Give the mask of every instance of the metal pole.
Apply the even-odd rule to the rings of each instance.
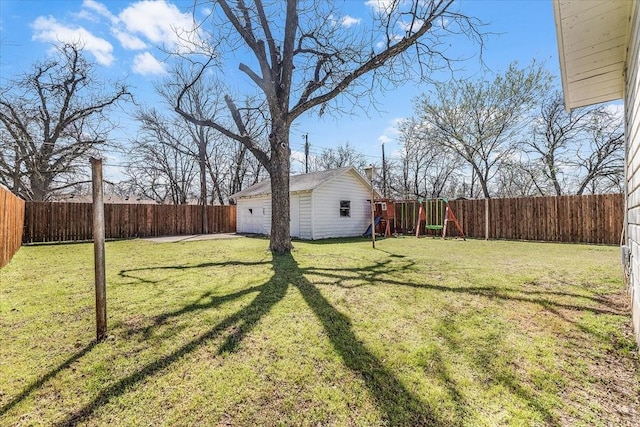
[[[94,262],[95,268],[96,323],[96,337],[98,342],[106,338],[107,326],[106,303],[106,287],[105,264],[105,229],[103,195],[102,166],[102,159],[91,158],[92,172],[93,217]]]
[[[375,210],[374,195],[374,191],[373,174],[372,172],[371,187],[371,226],[372,246],[374,250],[375,248]]]
[[[387,196],[387,180],[386,167],[385,154],[384,143],[382,143],[382,170],[383,174],[382,179],[383,183],[382,186],[383,197],[386,198]]]
[[[305,141],[304,147],[305,153],[305,173],[308,173],[309,171],[308,165],[309,161],[309,149],[308,134],[306,134],[304,135]]]

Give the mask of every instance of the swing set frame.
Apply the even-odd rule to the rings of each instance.
[[[457,229],[463,239],[466,240],[466,237],[459,222],[449,204],[448,199],[444,198],[428,199],[423,203],[422,199],[418,199],[420,209],[416,223],[415,232],[416,237],[420,237],[421,226],[420,228],[421,221],[425,221],[425,233],[432,231],[437,232],[442,230],[441,237],[446,239],[447,227],[451,221]]]
[[[430,233],[434,236],[440,234],[442,238],[446,237],[448,229],[452,221],[461,238],[467,239],[460,224],[446,198],[426,199],[419,198],[399,200],[375,199],[375,216],[381,219],[380,224],[377,228],[377,233],[386,237],[399,234],[420,236]]]

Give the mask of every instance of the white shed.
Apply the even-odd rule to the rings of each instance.
[[[291,237],[310,240],[338,237],[360,236],[365,232],[370,222],[370,208],[371,188],[369,182],[353,167],[345,167],[332,170],[290,176],[290,210],[291,218],[290,229]],[[231,196],[237,202],[237,233],[270,234],[271,224],[271,180],[265,180]],[[380,197],[376,191],[375,198]]]
[[[626,180],[625,247],[630,248],[630,258],[623,252],[623,263],[628,264],[634,328],[637,342],[640,346],[640,92],[640,23],[638,2],[626,0],[580,1],[554,0],[554,10],[561,68],[561,74],[566,107],[568,109],[624,98],[625,109],[626,163]]]

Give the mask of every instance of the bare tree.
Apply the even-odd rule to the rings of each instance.
[[[364,170],[367,165],[366,159],[363,154],[359,152],[346,141],[345,145],[340,145],[335,148],[323,148],[319,155],[315,156],[314,157],[311,163],[311,171],[329,170],[347,166],[353,166],[360,170]]]
[[[399,125],[399,141],[402,145],[402,149],[400,161],[401,176],[396,177],[393,181],[392,188],[396,194],[405,197],[409,195],[426,198],[436,198],[454,195],[463,165],[461,157],[453,151],[445,149],[440,143],[437,135],[432,133],[429,127],[421,126],[417,118],[412,118],[402,121]]]
[[[524,69],[518,68],[516,63],[512,63],[504,74],[495,76],[494,80],[459,81],[437,84],[434,91],[430,96],[424,94],[419,101],[417,114],[421,123],[442,145],[458,154],[469,164],[478,180],[485,198],[491,197],[489,183],[502,162],[509,159],[517,150],[522,131],[528,123],[529,113],[534,104],[540,99],[550,80],[549,75],[542,66],[534,62]]]
[[[207,182],[207,171],[211,169],[209,162],[210,157],[208,151],[210,146],[216,146],[215,141],[219,134],[211,128],[192,123],[183,119],[184,127],[190,138],[182,144],[187,151],[192,154],[197,161],[199,172],[200,191],[199,194],[199,203],[203,209],[202,222],[203,220],[203,232],[207,233],[207,226],[206,215],[204,214],[208,199]],[[217,115],[218,105],[218,98],[214,92],[216,87],[205,86],[203,81],[191,86],[190,90],[186,93],[184,97],[186,108],[194,114],[199,117],[206,115],[211,116]],[[222,199],[218,181],[219,175],[212,175],[214,189],[220,200]],[[173,93],[164,91],[159,87],[159,91],[167,100],[171,100],[175,97]],[[179,79],[182,73],[174,73]]]
[[[495,177],[495,195],[499,197],[529,197],[537,195],[544,195],[537,183],[539,177],[536,173],[537,169],[531,167],[527,162],[516,159],[511,159],[501,163],[501,165]]]
[[[162,203],[185,204],[194,192],[194,186],[197,173],[197,158],[188,146],[191,136],[183,125],[184,121],[177,117],[172,120],[165,117],[154,109],[138,111],[135,118],[141,123],[141,131],[139,136],[131,142],[131,148],[128,155],[128,166],[125,173],[129,178],[130,187],[135,194],[150,198]]]
[[[614,189],[620,192],[624,175],[624,146],[625,142],[623,121],[621,116],[611,112],[604,107],[600,106],[589,115],[589,121],[586,127],[585,138],[577,149],[574,164],[580,171],[580,176],[577,187],[577,194],[583,194],[590,187],[592,193],[610,191]]]
[[[582,194],[586,191],[607,191],[619,189],[623,178],[624,136],[622,116],[603,105],[579,108],[566,112],[561,94],[555,90],[543,100],[538,117],[534,120],[530,137],[523,142],[523,149],[531,158],[525,168],[541,194],[556,194],[573,193]]]
[[[58,48],[55,56],[35,65],[33,71],[15,80],[7,81],[0,89],[0,181],[16,194],[27,200],[47,200],[59,190],[73,186],[78,182],[79,171],[85,166],[89,155],[95,155],[99,147],[104,145],[113,126],[105,114],[111,107],[132,97],[124,85],[114,85],[111,91],[103,92],[104,82],[97,80],[94,74],[94,65],[83,57],[80,45],[64,44]]]
[[[576,109],[567,113],[564,106],[564,101],[560,92],[554,90],[550,95],[542,99],[539,116],[534,120],[530,139],[525,140],[523,146],[524,151],[534,156],[534,161],[530,163],[529,174],[531,178],[535,178],[535,183],[542,194],[549,194],[547,187],[551,187],[554,194],[559,195],[563,194],[563,190],[567,185],[569,171],[567,167],[571,149],[575,146],[583,135],[590,114],[593,109]]]
[[[405,81],[417,72],[426,78],[433,69],[450,64],[446,55],[447,44],[443,43],[444,38],[461,32],[481,40],[474,21],[453,10],[453,0],[426,1],[421,0],[378,2],[369,22],[354,26],[343,25],[342,14],[332,2],[300,1],[218,0],[213,2],[209,19],[210,37],[204,38],[218,42],[217,51],[220,56],[206,59],[205,66],[195,71],[195,82],[205,74],[206,65],[243,58],[238,69],[250,79],[260,97],[252,107],[264,115],[269,126],[269,147],[265,150],[250,136],[236,99],[230,92],[224,98],[234,125],[230,126],[216,118],[197,118],[184,108],[183,101],[191,85],[186,85],[175,101],[176,111],[195,123],[210,127],[244,144],[266,169],[271,178],[272,210],[270,249],[281,254],[292,249],[289,225],[290,128],[293,122],[304,113],[316,107],[319,113],[339,109],[346,101],[356,105],[378,89],[386,89]],[[343,104],[334,103],[340,94]]]

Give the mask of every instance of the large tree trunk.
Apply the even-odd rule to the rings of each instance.
[[[208,235],[207,203],[207,185],[206,181],[207,177],[206,158],[207,154],[206,149],[206,141],[202,127],[198,132],[198,154],[200,178],[200,193],[201,215],[201,232]]]
[[[44,177],[40,173],[36,172],[30,176],[31,192],[31,196],[30,200],[35,201],[46,201],[48,193],[48,185]]]
[[[290,157],[290,151],[288,141],[288,128],[272,133],[271,152],[271,168],[270,172],[271,182],[272,212],[271,223],[270,250],[276,253],[281,254],[291,251],[293,247],[291,243],[290,230],[290,199],[289,195]]]
[[[545,158],[546,167],[549,172],[549,177],[552,183],[555,192],[557,196],[562,196],[562,190],[556,173],[555,160],[554,155],[546,155]]]

